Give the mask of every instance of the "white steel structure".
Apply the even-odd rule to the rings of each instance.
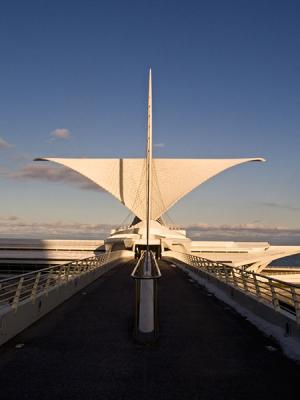
[[[264,161],[260,158],[222,159],[170,159],[154,158],[152,161],[152,187],[151,210],[152,220],[156,220],[169,209],[178,201],[198,186],[214,176],[227,169],[240,164],[252,161]],[[88,178],[111,194],[129,209],[135,215],[141,220],[145,220],[147,215],[146,196],[146,159],[110,159],[44,158],[39,160],[47,160],[61,164],[78,172]]]
[[[234,242],[228,246],[228,242],[193,242],[186,237],[185,231],[171,229],[161,223],[161,216],[178,201],[194,189],[209,179],[227,169],[247,162],[258,161],[266,161],[262,158],[214,159],[192,159],[152,158],[152,82],[150,70],[149,79],[148,109],[147,154],[146,158],[132,159],[66,158],[38,158],[37,161],[51,161],[69,168],[81,174],[111,194],[130,210],[136,218],[131,226],[113,231],[111,235],[106,241],[107,248],[122,244],[125,248],[134,250],[139,246],[145,246],[148,238],[151,246],[159,247],[160,251],[168,250],[180,250],[186,252],[203,252],[208,258],[224,260],[224,253],[226,253],[226,261],[233,266],[242,265],[258,271],[267,266],[272,260],[293,254],[300,253],[300,246],[292,246],[276,248],[266,243],[242,243],[243,251],[236,250],[240,243]],[[212,246],[215,251],[210,251]],[[146,224],[148,218],[150,223]]]

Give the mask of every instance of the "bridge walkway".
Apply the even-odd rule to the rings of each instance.
[[[166,400],[221,399],[295,399],[294,389],[298,393],[300,373],[300,367],[285,357],[272,340],[264,336],[246,320],[194,283],[181,271],[164,262],[159,262],[163,275],[159,282],[160,340],[157,344],[145,346],[137,344],[132,339],[134,291],[134,282],[129,276],[134,264],[130,263],[115,268],[2,347],[0,351],[0,370],[1,400],[36,399],[134,399],[162,399]]]

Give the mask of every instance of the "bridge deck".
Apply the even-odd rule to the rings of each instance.
[[[159,282],[160,340],[157,345],[145,346],[135,344],[132,339],[133,281],[129,276],[134,263],[114,269],[1,348],[0,353],[0,371],[1,399],[105,399],[215,399],[291,399],[293,391],[299,389],[300,367],[283,356],[280,350],[270,351],[267,346],[277,347],[272,341],[261,334],[248,322],[191,281],[180,271],[161,261],[162,277]],[[19,343],[24,343],[23,348],[14,348]]]

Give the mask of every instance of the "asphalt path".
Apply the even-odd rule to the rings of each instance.
[[[161,261],[162,277],[159,281],[159,302],[160,334],[159,341],[152,345],[136,344],[132,335],[133,327],[134,283],[130,275],[133,268],[133,263],[118,266],[9,342],[0,349],[0,399],[28,399],[32,400],[65,399],[161,399],[165,400],[202,399],[222,400],[247,399],[296,399],[299,395],[300,366],[285,357],[276,342],[262,334],[246,320],[190,279],[185,273]]]

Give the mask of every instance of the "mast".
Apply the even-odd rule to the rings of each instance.
[[[146,235],[147,253],[149,250],[149,239],[151,215],[152,183],[152,74],[150,68],[149,73],[149,81],[148,104],[148,115],[147,138],[146,171],[146,180],[147,178],[146,187],[147,214],[146,219]]]

